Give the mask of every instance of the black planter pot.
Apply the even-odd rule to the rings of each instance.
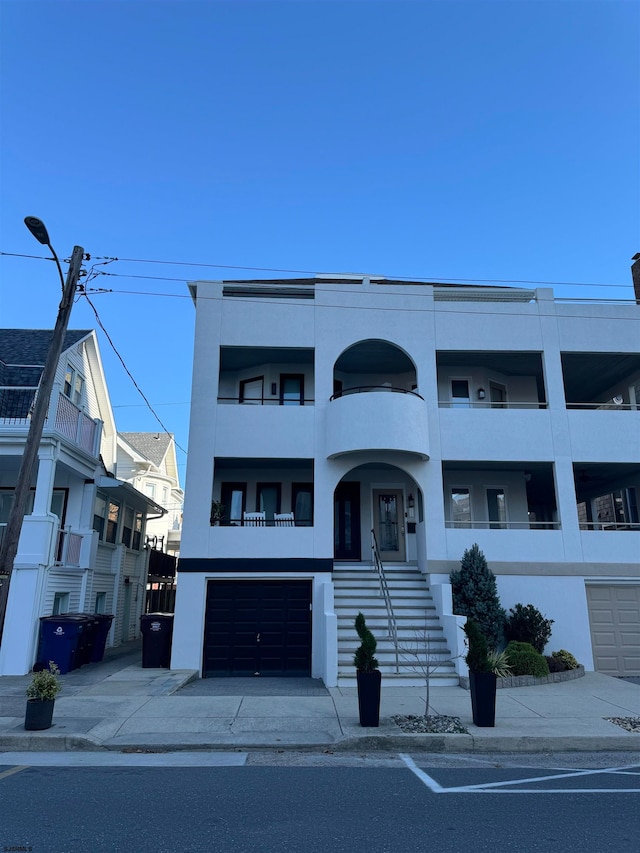
[[[497,680],[495,673],[489,673],[469,671],[470,688],[472,705],[473,723],[479,727],[495,727],[495,715]]]
[[[367,673],[361,672],[357,672],[358,702],[360,726],[364,727],[379,727],[379,721],[381,686],[381,673],[378,669]]]
[[[43,730],[51,727],[54,708],[55,700],[29,699],[27,701],[24,728],[27,730]]]

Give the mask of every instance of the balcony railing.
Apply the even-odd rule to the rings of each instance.
[[[608,401],[606,402],[567,402],[566,409],[591,410],[625,411],[634,410],[640,410],[640,404],[622,403],[616,403],[612,401]]]
[[[424,398],[414,390],[409,390],[402,388],[389,385],[365,385],[344,389],[335,393],[330,397],[330,401],[353,394],[376,392],[388,392],[411,395],[423,400]]]
[[[298,400],[289,400],[281,401],[279,397],[260,397],[248,399],[240,399],[240,397],[223,397],[219,396],[217,399],[218,404],[225,405],[260,406],[283,406],[287,407],[298,406],[314,405],[315,401],[313,398],[304,398],[302,401]]]
[[[58,539],[56,557],[56,565],[76,567],[80,567],[80,557],[82,540],[83,538],[81,534],[72,532],[70,528],[60,528],[58,532]]]
[[[522,530],[558,530],[562,528],[560,522],[537,522],[525,521],[521,522],[481,521],[451,521],[449,520],[445,522],[445,528],[466,529],[493,529]]]
[[[55,429],[64,436],[75,443],[82,449],[94,455],[97,429],[97,422],[90,417],[63,394],[59,394],[55,421]]]
[[[37,388],[33,386],[25,386],[21,387],[9,386],[0,386],[0,421],[6,424],[13,425],[19,425],[28,424],[31,412],[35,403]]]
[[[580,522],[580,530],[599,531],[609,531],[613,530],[617,531],[624,530],[631,530],[640,531],[640,523],[626,522]]]
[[[537,401],[527,401],[513,402],[509,401],[493,402],[489,400],[470,400],[462,402],[458,400],[438,400],[438,408],[463,409],[548,409],[548,403]]]

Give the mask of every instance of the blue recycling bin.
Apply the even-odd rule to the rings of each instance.
[[[46,667],[50,661],[54,661],[59,668],[61,674],[65,674],[82,665],[85,648],[84,637],[85,619],[77,615],[67,614],[52,616],[40,617],[40,638],[38,656],[38,663]]]

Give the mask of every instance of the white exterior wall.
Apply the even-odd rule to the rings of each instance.
[[[190,437],[181,557],[207,559],[230,557],[333,559],[333,495],[341,478],[363,465],[394,466],[353,472],[362,485],[361,528],[364,560],[367,556],[373,483],[393,484],[423,500],[424,519],[415,518],[417,532],[407,536],[408,560],[416,560],[421,570],[445,581],[467,548],[477,541],[498,577],[505,607],[525,598],[556,620],[552,645],[571,649],[588,668],[592,666],[584,578],[620,572],[631,577],[640,563],[640,532],[580,531],[577,512],[573,463],[640,463],[640,411],[575,411],[566,409],[561,352],[637,353],[640,336],[640,306],[556,305],[551,290],[539,289],[530,301],[481,301],[446,299],[429,285],[370,284],[315,282],[314,299],[224,298],[222,282],[198,282]],[[314,527],[290,529],[210,527],[209,512],[212,498],[219,498],[219,482],[237,480],[227,467],[223,477],[214,471],[214,459],[314,459]],[[445,496],[451,486],[470,486],[476,518],[486,506],[486,488],[504,488],[507,496],[507,521],[527,518],[526,486],[522,472],[498,470],[507,463],[545,463],[553,473],[560,529],[453,529],[445,526],[449,510]],[[362,341],[387,341],[403,351],[414,364],[418,396],[378,392],[347,394],[332,401],[335,362],[347,349]],[[172,666],[201,669],[206,573],[179,574]],[[547,408],[538,408],[536,379],[473,366],[436,368],[436,351],[541,353]],[[305,372],[305,397],[316,401],[303,407],[238,406],[217,397],[237,397],[239,379],[265,375],[265,396],[282,372]],[[314,370],[273,363],[244,371],[225,371],[219,386],[220,347],[313,348]],[[472,402],[479,386],[488,393],[491,380],[507,385],[508,402],[532,404],[531,408],[439,408],[438,401],[448,401],[450,378],[469,378]],[[325,651],[318,652],[314,615],[314,668],[331,673],[331,617],[324,619]],[[335,374],[350,386],[382,383],[385,377],[377,374]],[[487,470],[443,471],[442,462],[489,462]],[[314,605],[325,611],[331,596],[314,584]],[[411,371],[393,375],[398,387],[413,383]],[[290,472],[280,474],[284,496]]]

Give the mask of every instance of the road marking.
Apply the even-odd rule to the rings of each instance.
[[[0,773],[0,779],[10,776],[23,770],[28,769],[28,765],[22,765],[20,766],[16,766],[9,769]]]
[[[445,788],[434,779],[417,766],[409,755],[400,753],[399,757],[414,774],[434,793],[440,794],[455,793],[517,794],[532,793],[538,794],[585,793],[640,793],[640,789],[624,788],[619,789],[607,788],[584,789],[562,788],[523,788],[519,786],[538,782],[606,774],[613,775],[635,775],[636,766],[617,767],[592,770],[570,771],[549,775],[502,781],[460,786]]]
[[[418,767],[409,755],[400,753],[399,756],[409,769],[428,787],[435,793],[441,793],[446,792],[439,783]]]

